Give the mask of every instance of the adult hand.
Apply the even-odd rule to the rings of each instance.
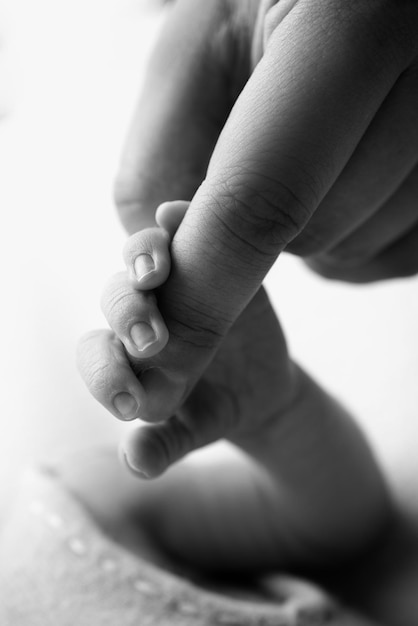
[[[251,284],[258,283],[279,252],[285,249],[308,259],[309,264],[324,275],[347,280],[366,281],[415,274],[418,270],[418,211],[415,200],[418,190],[418,106],[417,53],[418,4],[412,0],[358,0],[348,3],[343,0],[176,0],[171,9],[150,66],[120,168],[115,194],[122,221],[131,233],[153,222],[154,209],[161,201],[178,197],[191,199],[202,180],[206,180],[191,204],[190,227],[206,231],[200,246],[215,245],[226,271],[229,262],[246,274],[250,264]]]
[[[133,143],[125,162],[126,197],[122,217],[130,230],[135,230],[154,220],[155,205],[165,197],[193,195],[211,157],[204,182],[197,191],[171,244],[172,270],[168,280],[158,289],[158,305],[169,332],[169,341],[161,354],[129,362],[122,342],[108,330],[90,334],[80,345],[79,358],[84,378],[92,393],[108,406],[118,392],[130,392],[127,380],[138,395],[136,416],[151,421],[162,421],[184,409],[184,404],[224,340],[261,285],[265,275],[281,251],[290,247],[308,255],[323,242],[317,257],[325,258],[327,248],[357,226],[357,238],[375,222],[379,240],[367,237],[369,251],[376,250],[372,261],[363,265],[360,274],[367,277],[371,266],[383,271],[378,276],[396,274],[405,263],[417,261],[417,246],[406,245],[407,255],[396,256],[400,245],[392,244],[392,251],[376,252],[390,223],[402,231],[414,211],[411,202],[389,211],[387,203],[366,221],[363,197],[378,202],[383,187],[393,197],[406,195],[412,184],[418,133],[416,98],[418,90],[414,77],[417,67],[418,41],[414,33],[418,22],[418,5],[411,1],[371,0],[367,3],[332,0],[273,3],[269,11],[257,2],[177,0],[156,54],[147,85],[147,92],[131,135]],[[114,321],[125,315],[129,284],[105,294],[104,308]],[[184,453],[224,435],[212,430],[213,420],[208,419],[209,431],[187,424],[187,447],[179,447]],[[357,199],[336,216],[329,199],[346,185]],[[257,51],[257,32],[266,34],[265,52],[239,96],[250,69],[250,47]],[[411,227],[403,242],[414,241],[415,230]],[[378,186],[376,171],[386,173]]]

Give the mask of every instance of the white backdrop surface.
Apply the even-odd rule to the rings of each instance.
[[[114,441],[123,427],[90,398],[76,371],[74,354],[78,336],[86,330],[105,324],[98,305],[102,285],[110,274],[122,268],[121,250],[125,238],[113,207],[111,188],[122,141],[139,89],[147,57],[161,19],[145,0],[4,0],[0,13],[0,114],[0,193],[1,329],[0,498],[9,497],[23,464],[55,458],[76,448]],[[354,411],[363,423],[378,454],[396,480],[415,480],[418,442],[418,278],[358,288],[324,281],[308,272],[298,260],[284,255],[266,281],[285,328],[293,355]]]

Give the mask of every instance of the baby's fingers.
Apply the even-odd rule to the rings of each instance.
[[[186,213],[190,205],[190,201],[176,200],[162,203],[157,209],[155,216],[156,221],[159,226],[167,231],[171,240],[172,240]]]
[[[113,276],[108,282],[103,293],[101,303],[103,312],[110,326],[124,345],[131,356],[142,359],[157,355],[165,346],[169,337],[168,330],[158,309],[155,296],[150,292],[142,292],[135,289],[125,272],[122,272]]]
[[[169,275],[171,267],[171,261],[169,248],[170,244],[170,238],[167,232],[160,228],[156,227],[142,230],[129,237],[123,249],[123,257],[132,283],[137,289],[144,290],[151,290],[156,288],[163,284],[167,279]]]
[[[129,420],[134,419],[145,402],[146,398],[144,389],[134,374],[123,346],[119,339],[109,330],[98,330],[90,332],[82,337],[79,342],[77,352],[77,362],[80,373],[91,394],[118,419]]]
[[[170,243],[187,210],[189,203],[184,201],[173,201],[164,203],[158,207],[156,214],[156,220],[160,228],[150,228],[139,231],[128,239],[124,247],[123,254],[129,275],[136,287],[142,290],[154,289],[160,286],[167,280],[171,268]]]

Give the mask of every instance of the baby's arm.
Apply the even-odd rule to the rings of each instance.
[[[257,414],[253,419],[259,428],[248,428],[248,434],[230,438],[239,448],[209,463],[178,463],[157,480],[138,486],[138,492],[145,489],[146,500],[137,502],[149,531],[156,541],[177,558],[202,570],[247,573],[281,569],[311,575],[356,559],[376,546],[391,522],[392,508],[386,485],[372,453],[360,430],[347,412],[299,368],[300,391],[293,405],[267,424],[260,425]],[[142,461],[141,450],[146,452],[150,427],[146,426],[130,434],[122,446],[132,464]]]

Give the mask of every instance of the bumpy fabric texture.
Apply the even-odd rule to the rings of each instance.
[[[220,593],[209,592],[187,580],[165,571],[131,554],[102,533],[79,503],[70,495],[54,477],[46,472],[32,471],[26,475],[6,526],[0,535],[0,626],[149,626],[321,626],[373,626],[368,622],[334,604],[326,594],[310,584],[287,577],[278,577],[275,583],[275,595],[267,602],[232,598]]]

